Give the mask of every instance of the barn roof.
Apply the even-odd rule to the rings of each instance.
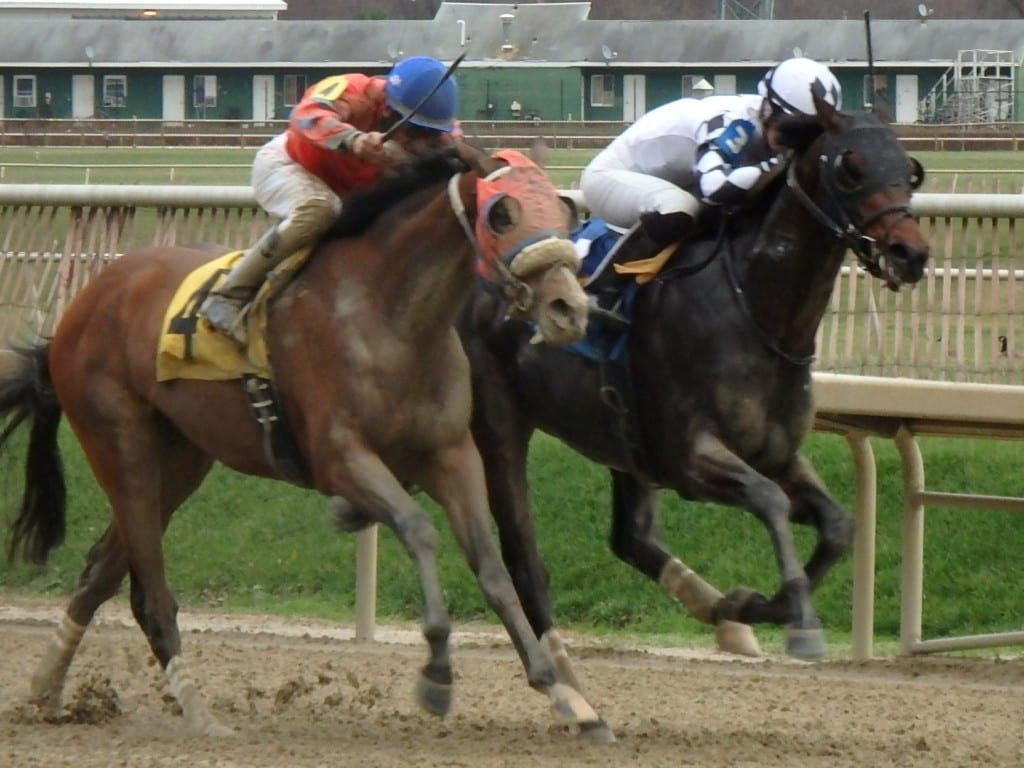
[[[858,20],[824,22],[820,20],[753,21],[637,21],[588,19],[589,3],[498,4],[444,3],[431,20],[226,20],[215,23],[185,20],[27,19],[0,14],[0,65],[27,67],[87,65],[86,49],[90,49],[94,66],[143,67],[240,67],[324,64],[344,68],[380,67],[407,55],[431,55],[448,61],[465,52],[464,68],[497,66],[604,65],[611,67],[702,65],[764,67],[799,52],[837,66],[863,67],[866,62],[864,23]],[[1024,20],[882,20],[871,24],[875,64],[950,66],[960,50],[976,49],[982,41],[986,50],[1013,51],[1018,62],[1024,52]]]

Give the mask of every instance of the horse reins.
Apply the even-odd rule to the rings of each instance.
[[[768,349],[787,362],[797,367],[806,367],[812,364],[816,358],[813,352],[806,355],[795,355],[785,351],[776,342],[757,322],[746,298],[746,294],[735,273],[733,262],[732,238],[724,237],[725,245],[724,269],[729,285],[744,316],[753,328],[758,338]],[[724,231],[726,225],[724,219],[721,228]]]

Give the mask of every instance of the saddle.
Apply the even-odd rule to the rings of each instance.
[[[162,333],[158,341],[156,380],[161,382],[176,379],[211,380],[242,380],[255,418],[263,430],[265,454],[284,479],[299,482],[307,481],[307,471],[279,406],[266,341],[266,327],[270,302],[291,279],[308,258],[313,249],[308,246],[289,257],[273,270],[250,304],[246,320],[249,326],[248,343],[243,349],[235,340],[216,331],[200,320],[198,309],[209,293],[225,276],[243,252],[235,251],[202,265],[187,276],[174,294],[165,313]]]

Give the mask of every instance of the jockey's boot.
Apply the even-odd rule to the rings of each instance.
[[[286,236],[278,225],[268,230],[248,249],[230,271],[223,282],[212,290],[198,310],[198,314],[204,318],[217,330],[236,339],[243,345],[247,343],[246,316],[246,307],[261,286],[270,270],[301,247],[301,243],[295,242],[295,238]]]
[[[617,326],[628,327],[629,321],[620,313],[621,295],[626,286],[635,279],[633,275],[624,275],[615,271],[614,265],[651,258],[657,255],[667,246],[688,236],[694,228],[694,218],[686,212],[661,213],[651,212],[641,215],[639,222],[627,232],[609,254],[600,272],[584,284],[586,289],[594,298],[590,305],[594,314]]]

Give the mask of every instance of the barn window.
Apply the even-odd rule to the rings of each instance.
[[[37,106],[36,93],[36,76],[32,75],[15,75],[13,79],[14,81],[14,106],[33,108]]]
[[[284,106],[294,106],[300,102],[306,89],[306,77],[303,75],[290,74],[284,76],[283,85]]]
[[[591,106],[602,106],[606,107],[615,105],[614,82],[614,76],[610,74],[601,74],[599,75],[592,75],[590,81],[590,102]]]
[[[105,75],[103,78],[103,99],[102,104],[104,108],[124,108],[126,105],[127,87],[127,77],[124,75]]]
[[[719,74],[714,76],[713,81],[714,89],[714,93],[718,95],[733,95],[737,93],[736,75],[730,74]]]
[[[683,75],[682,80],[681,95],[686,98],[702,98],[713,92],[714,88],[708,80],[703,75]]]
[[[204,109],[217,106],[217,78],[213,75],[197,75],[193,77],[193,107]]]

